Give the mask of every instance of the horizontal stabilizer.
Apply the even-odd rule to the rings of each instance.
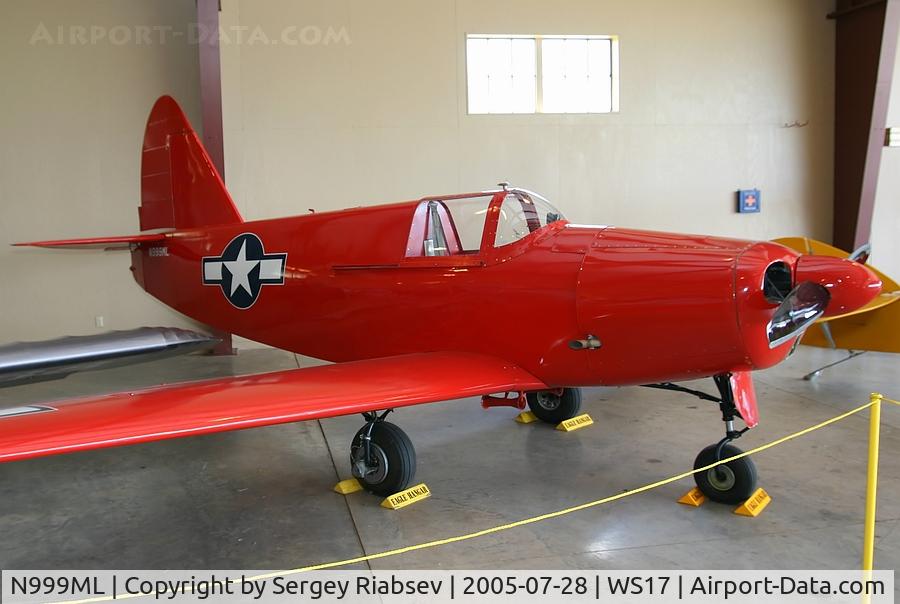
[[[125,236],[99,237],[92,238],[53,240],[31,242],[15,243],[14,246],[53,248],[66,249],[91,249],[110,250],[129,249],[133,245],[160,242],[166,239],[165,233]]]

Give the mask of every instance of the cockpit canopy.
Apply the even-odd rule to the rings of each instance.
[[[476,255],[492,247],[499,248],[516,242],[554,222],[564,219],[560,212],[546,199],[535,193],[519,189],[504,189],[497,192],[422,199],[415,212],[406,252],[406,257],[434,257],[468,255]]]

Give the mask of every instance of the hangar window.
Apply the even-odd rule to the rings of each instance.
[[[616,36],[541,36],[489,35],[467,35],[466,58],[467,62],[468,112],[472,114],[561,113],[610,113],[618,110],[618,42]]]

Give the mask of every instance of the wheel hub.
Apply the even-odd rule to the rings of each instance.
[[[736,479],[734,472],[726,465],[720,465],[707,471],[707,480],[712,487],[719,491],[728,491],[735,487]]]
[[[381,483],[387,477],[389,465],[386,454],[380,446],[373,442],[369,442],[370,455],[368,460],[365,459],[365,447],[362,442],[353,448],[351,456],[351,467],[353,476],[358,479],[373,485]]]
[[[538,392],[536,396],[536,401],[541,408],[550,411],[555,411],[560,405],[561,397],[549,392]]]

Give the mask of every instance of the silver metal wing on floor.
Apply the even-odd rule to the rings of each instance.
[[[177,328],[145,327],[126,331],[117,331],[95,335],[67,337],[37,342],[14,343],[0,346],[0,388],[24,384],[65,378],[74,373],[129,365],[213,348],[218,342],[217,338],[201,333]]]

